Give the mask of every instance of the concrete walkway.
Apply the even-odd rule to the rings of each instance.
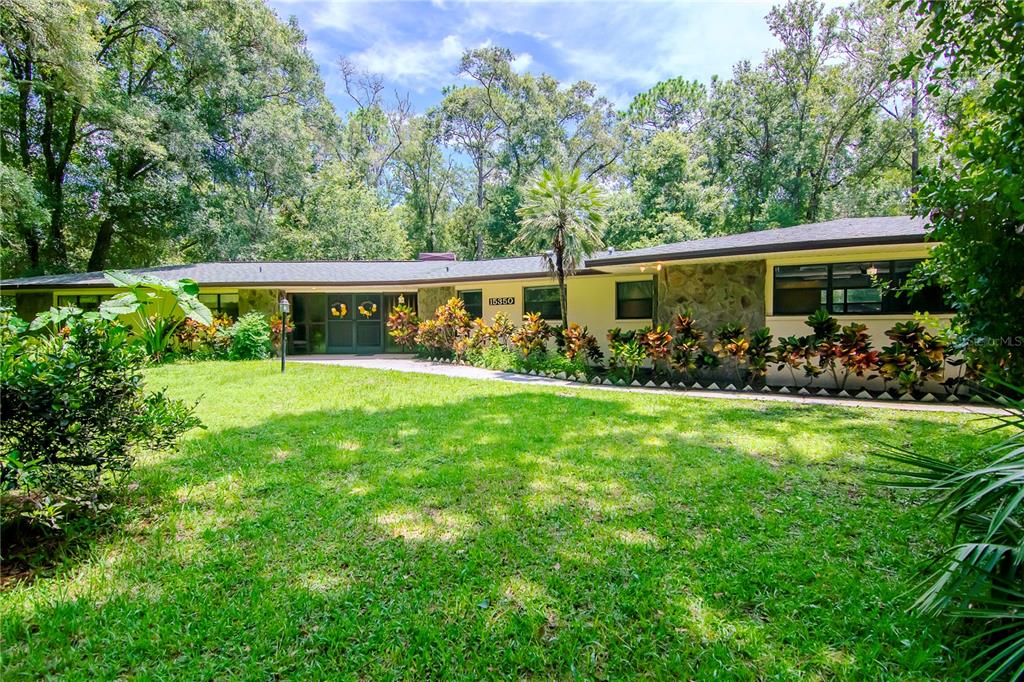
[[[361,356],[331,355],[298,356],[289,358],[289,362],[302,362],[413,373],[430,374],[475,379],[504,381],[518,384],[632,392],[727,400],[746,400],[878,409],[890,409],[912,411],[964,413],[981,415],[1001,413],[999,408],[973,404],[929,403],[846,399],[829,397],[686,389],[682,390],[672,389],[585,384],[546,377],[497,371],[466,365],[456,365],[419,359],[412,355],[400,354]]]

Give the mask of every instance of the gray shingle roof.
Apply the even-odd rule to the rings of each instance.
[[[172,265],[130,270],[135,273],[148,273],[167,279],[190,278],[206,286],[283,286],[425,284],[475,280],[546,276],[548,271],[540,255],[475,261],[322,261],[212,262],[187,265]],[[101,272],[40,276],[0,281],[0,288],[55,288],[109,286]]]
[[[162,266],[132,270],[137,273],[150,273],[166,279],[190,278],[206,286],[343,286],[423,284],[546,276],[548,271],[541,255],[474,261],[320,261],[218,262]],[[924,219],[905,217],[878,217],[846,219],[669,244],[629,251],[596,254],[586,261],[587,268],[640,262],[680,260],[849,246],[913,243],[924,241]],[[108,286],[101,272],[90,272],[0,280],[0,289]]]
[[[689,241],[667,244],[636,250],[599,254],[587,260],[588,267],[662,260],[682,260],[703,258],[854,246],[911,243],[924,241],[926,220],[919,218],[897,216],[890,217],[852,218]]]

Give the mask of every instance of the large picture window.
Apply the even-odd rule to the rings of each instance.
[[[471,291],[460,291],[457,295],[464,303],[467,311],[471,319],[483,318],[483,299],[481,290],[473,290]]]
[[[824,309],[833,314],[852,315],[925,312],[937,313],[949,310],[938,287],[928,287],[910,298],[894,289],[905,281],[909,273],[919,260],[888,260],[827,264],[779,266],[774,268],[773,292],[773,311],[775,315],[801,315]]]
[[[544,320],[561,320],[561,304],[558,286],[549,287],[530,287],[524,288],[524,313],[539,313]]]
[[[214,294],[206,294],[200,293],[198,296],[199,301],[208,307],[214,315],[227,315],[233,320],[237,319],[239,315],[239,299],[237,293]]]
[[[645,280],[644,281],[616,282],[616,319],[653,319],[653,280]]]

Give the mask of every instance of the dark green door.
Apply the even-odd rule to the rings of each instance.
[[[354,295],[350,294],[328,294],[327,299],[327,353],[350,353],[355,352],[355,321],[356,311],[353,304]]]
[[[353,297],[354,309],[350,311],[354,317],[355,352],[364,354],[379,353],[383,351],[383,307],[381,294],[355,294]]]

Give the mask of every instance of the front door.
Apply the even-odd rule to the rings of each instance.
[[[383,314],[382,295],[378,294],[353,294],[354,309],[350,311],[354,317],[354,338],[355,352],[364,354],[379,353],[383,351]]]
[[[353,294],[328,294],[327,299],[327,353],[350,353],[355,352],[355,317],[357,313],[353,305]]]

